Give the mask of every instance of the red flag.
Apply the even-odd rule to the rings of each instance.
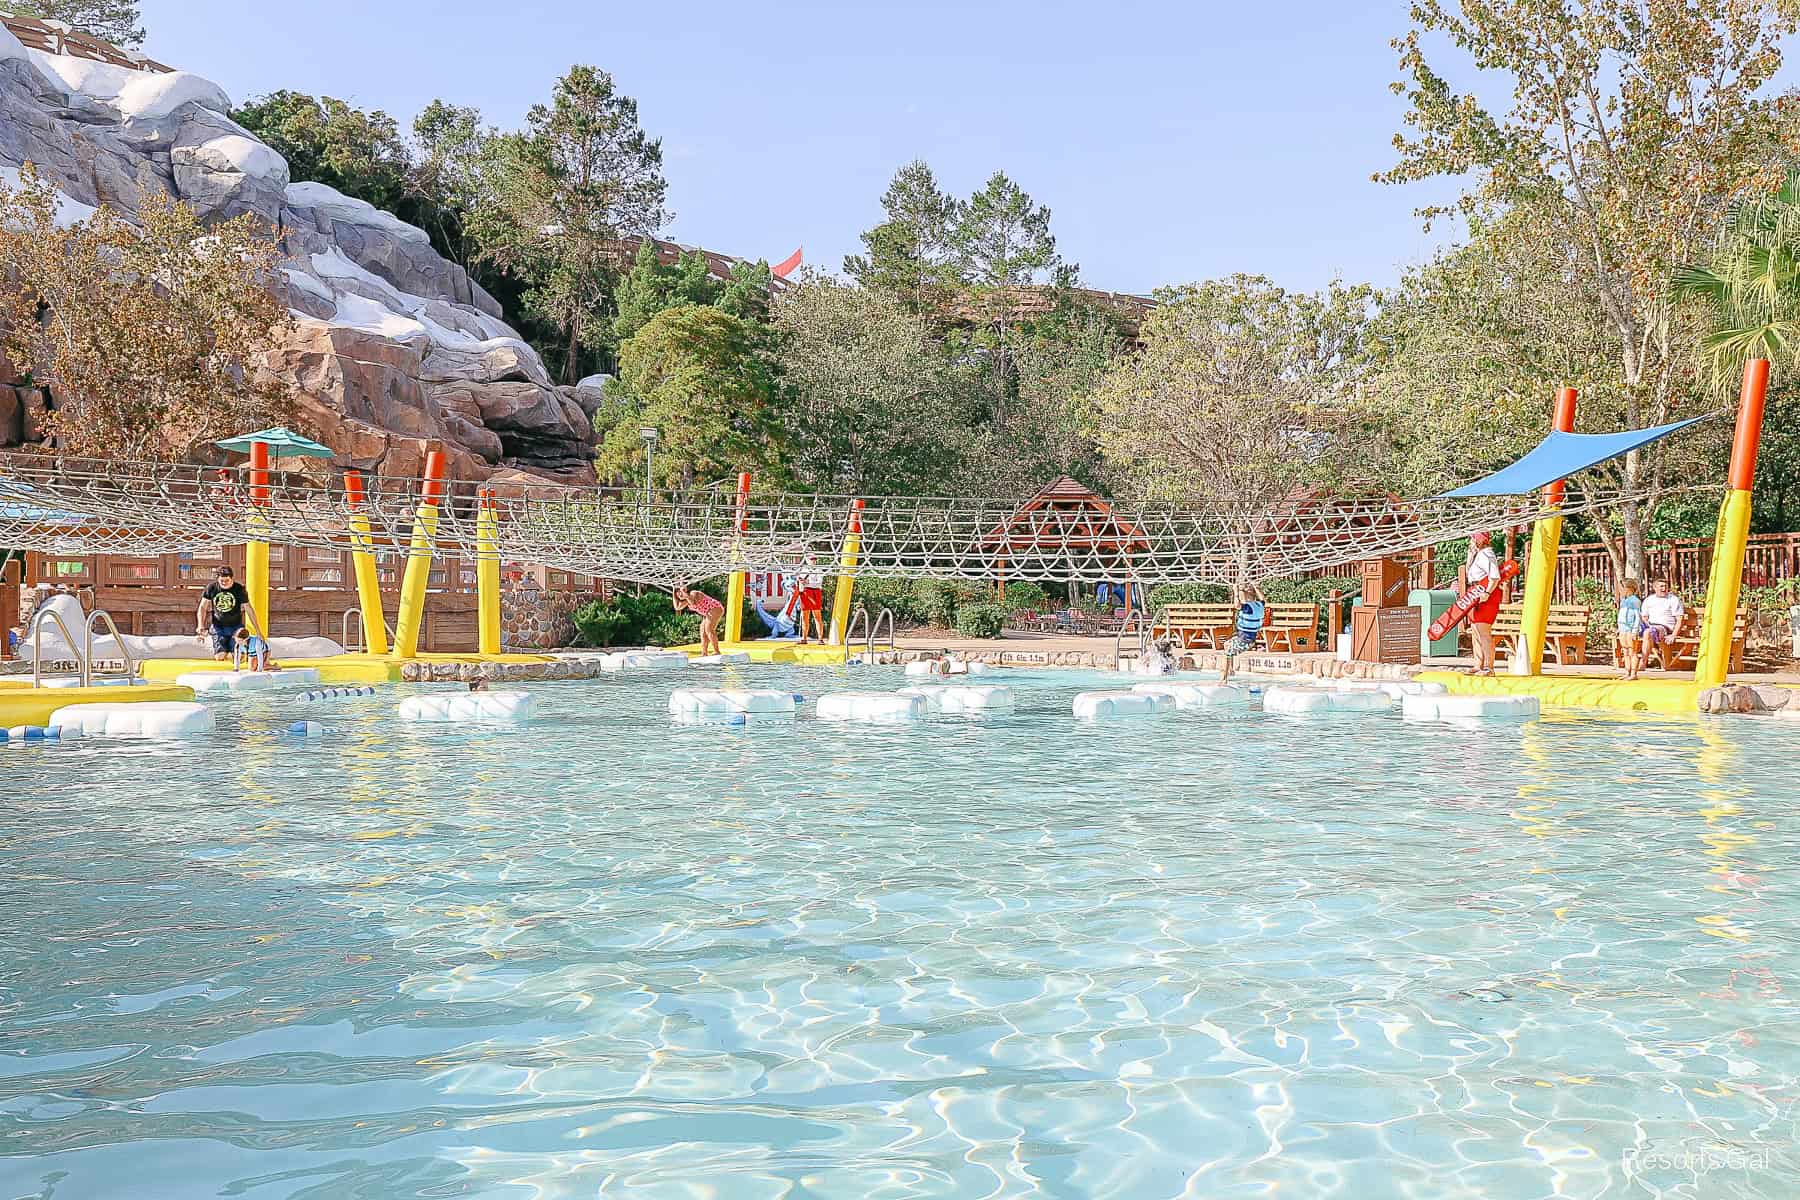
[[[801,265],[803,256],[803,247],[797,249],[789,258],[772,268],[772,273],[775,278],[785,279]]]

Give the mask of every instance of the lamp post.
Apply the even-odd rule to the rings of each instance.
[[[655,447],[659,437],[658,430],[654,427],[640,427],[640,437],[645,446],[646,454],[645,499],[646,505],[651,500],[653,487],[653,461]]]

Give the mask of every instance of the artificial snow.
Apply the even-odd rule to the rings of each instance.
[[[289,184],[285,190],[285,200],[291,207],[315,210],[333,220],[349,224],[379,227],[401,240],[429,244],[429,237],[425,231],[363,201],[349,197],[326,184],[312,181]]]

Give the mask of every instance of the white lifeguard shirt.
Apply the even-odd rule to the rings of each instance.
[[[1497,558],[1490,547],[1483,547],[1477,551],[1468,564],[1466,574],[1469,586],[1476,587],[1499,582],[1501,573]]]
[[[1685,609],[1680,597],[1672,592],[1667,595],[1659,595],[1653,594],[1644,598],[1641,607],[1642,620],[1647,624],[1654,624],[1670,629],[1676,628],[1684,615]]]

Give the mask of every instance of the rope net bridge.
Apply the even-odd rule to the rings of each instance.
[[[790,569],[808,552],[834,574],[845,549],[854,549],[858,577],[986,581],[1183,583],[1261,581],[1383,556],[1555,514],[1572,515],[1617,504],[1617,494],[1570,490],[1555,508],[1537,495],[1396,500],[1307,496],[1259,507],[1138,505],[1100,501],[1066,504],[985,498],[845,497],[785,493],[741,500],[728,488],[707,489],[678,498],[596,489],[534,488],[483,498],[474,484],[448,484],[431,521],[420,520],[421,481],[364,475],[360,500],[339,479],[325,485],[300,476],[275,474],[265,488],[251,489],[240,472],[203,467],[17,455],[0,458],[0,546],[60,553],[165,554],[254,540],[303,547],[400,553],[423,547],[467,558],[481,557],[476,519],[484,501],[498,514],[498,558],[606,578],[664,586],[730,572]],[[366,520],[367,535],[351,529],[356,515]],[[854,523],[860,536],[846,548]]]

